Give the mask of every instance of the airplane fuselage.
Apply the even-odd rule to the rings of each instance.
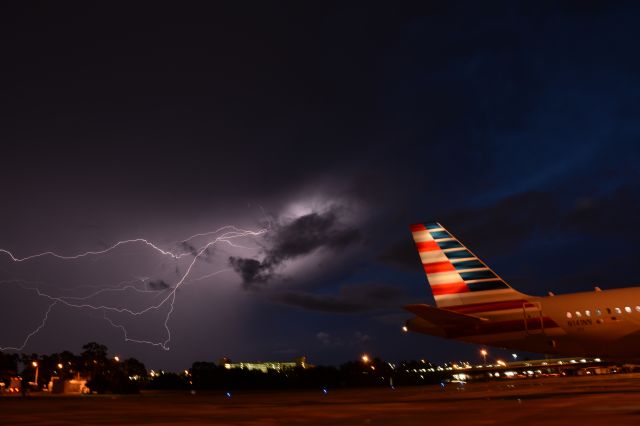
[[[422,318],[410,319],[410,330],[485,345],[549,354],[573,356],[595,356],[609,358],[640,359],[640,287],[601,291],[596,291],[541,297],[524,296],[522,299],[497,302],[493,311],[487,311],[487,304],[457,306],[443,309],[470,315],[479,315],[485,320],[476,326],[434,326]],[[483,309],[481,314],[474,313],[474,309]]]

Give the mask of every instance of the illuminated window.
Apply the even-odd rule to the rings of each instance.
[[[566,315],[567,318],[570,319],[572,318],[572,316],[571,312],[567,312]]]
[[[614,309],[616,314],[621,314],[622,312],[621,308],[617,307],[615,308]]]
[[[601,314],[601,310],[598,308],[596,308],[595,312],[596,316],[600,316]]]
[[[585,310],[585,316],[590,317],[591,315],[591,311],[589,310]]]
[[[639,305],[635,307],[636,311],[639,312],[640,312],[640,305]]]
[[[575,314],[577,318],[581,317],[582,316],[580,312],[578,311],[576,311]]]
[[[632,308],[628,306],[624,308],[626,309],[624,310],[628,313],[631,313],[632,312]]]

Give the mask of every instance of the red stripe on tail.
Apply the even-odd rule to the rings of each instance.
[[[419,252],[432,251],[437,250],[441,250],[435,241],[425,241],[423,242],[417,242],[416,245],[418,249]]]
[[[464,282],[458,282],[456,283],[452,283],[435,285],[431,286],[432,292],[434,296],[450,294],[462,293],[470,291]]]
[[[441,261],[443,262],[438,262],[423,264],[424,269],[425,273],[429,274],[434,273],[449,271],[454,271],[455,267],[448,261]]]

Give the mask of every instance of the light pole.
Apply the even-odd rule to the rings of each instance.
[[[486,359],[488,354],[487,350],[483,348],[482,350],[481,348],[480,354],[482,355],[483,359],[483,363],[486,364]]]
[[[35,379],[34,381],[36,385],[36,388],[38,388],[38,380],[39,366],[38,362],[34,361],[33,360],[32,365],[35,369]]]

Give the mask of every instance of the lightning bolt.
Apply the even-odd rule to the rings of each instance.
[[[144,238],[137,238],[119,241],[103,250],[97,251],[88,251],[73,255],[63,255],[52,251],[48,251],[20,258],[15,256],[13,253],[5,249],[0,249],[0,253],[4,253],[9,256],[12,261],[17,262],[23,262],[46,256],[51,256],[63,260],[75,260],[90,256],[100,255],[108,253],[121,246],[130,244],[139,243],[145,244],[163,255],[178,259],[190,255],[190,252],[176,253],[169,250],[164,250],[152,242]],[[198,237],[212,235],[220,232],[225,229],[231,229],[218,238],[214,242],[221,241],[233,245],[231,239],[242,237],[250,235],[256,236],[264,234],[267,230],[266,228],[256,231],[243,230],[229,225],[210,232],[192,235],[186,239],[178,242],[185,243]]]
[[[0,350],[4,351],[7,350],[11,350],[20,351],[24,349],[31,337],[38,333],[41,329],[45,327],[49,315],[52,309],[56,303],[55,301],[49,305],[46,311],[43,319],[39,326],[27,335],[23,342],[22,346],[18,347],[0,347]]]
[[[24,349],[31,338],[43,329],[54,306],[59,305],[77,309],[88,309],[101,312],[104,320],[111,326],[120,330],[125,341],[151,345],[166,350],[170,350],[171,334],[169,323],[175,307],[176,293],[180,287],[190,282],[200,281],[231,270],[227,268],[215,271],[193,279],[189,279],[195,264],[208,253],[208,249],[217,244],[224,243],[236,248],[255,249],[237,244],[232,241],[244,237],[259,237],[267,232],[268,228],[248,230],[228,225],[213,231],[195,234],[174,243],[184,244],[199,238],[215,236],[195,250],[185,251],[176,251],[161,248],[158,244],[144,238],[136,238],[119,241],[102,250],[92,250],[69,255],[48,251],[23,257],[19,257],[9,250],[0,249],[0,254],[5,253],[12,262],[25,262],[44,257],[51,257],[65,261],[76,261],[84,258],[108,254],[121,246],[139,244],[146,246],[163,256],[177,260],[193,255],[185,271],[160,300],[140,309],[135,309],[90,303],[91,299],[106,293],[131,291],[141,294],[152,293],[156,296],[162,292],[139,288],[140,283],[145,284],[150,278],[143,278],[122,282],[115,286],[99,289],[85,296],[67,296],[53,295],[41,288],[41,283],[28,282],[17,280],[2,281],[0,284],[17,284],[25,290],[32,291],[39,297],[46,299],[50,302],[41,323],[25,337],[21,346],[0,346],[0,351],[11,350],[20,351]],[[130,338],[127,328],[109,317],[109,313],[126,314],[133,318],[164,308],[168,307],[163,323],[165,336],[163,340],[157,341]],[[90,288],[95,286],[78,286]]]

